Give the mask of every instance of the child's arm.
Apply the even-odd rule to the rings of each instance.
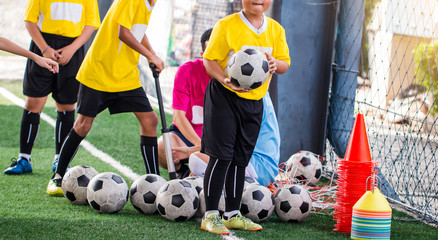
[[[50,59],[44,58],[17,45],[11,41],[2,37],[0,37],[0,50],[2,50],[28,58],[32,60],[40,66],[45,68],[54,73],[58,73],[58,63]]]
[[[164,62],[154,53],[156,52],[151,51],[141,44],[146,41],[147,36],[145,34],[144,36],[141,43],[136,40],[134,36],[129,29],[126,28],[121,25],[119,27],[119,39],[131,48],[147,58],[149,63],[154,63],[158,72],[161,72],[164,68]]]
[[[47,58],[49,58],[55,61],[57,61],[59,56],[59,54],[52,48],[47,44],[38,28],[37,24],[33,22],[25,21],[25,25],[33,41],[41,51],[43,56]]]
[[[83,29],[81,35],[80,35],[70,44],[60,49],[55,50],[59,54],[59,58],[58,60],[59,64],[64,65],[68,64],[71,58],[78,49],[86,43],[93,33],[95,29],[95,27],[86,25]]]
[[[195,145],[201,145],[201,139],[196,132],[190,123],[186,116],[186,112],[182,110],[174,109],[173,110],[173,121],[178,128],[181,132],[187,139],[188,140]]]
[[[230,88],[235,91],[240,92],[248,92],[251,91],[244,88],[242,88],[238,87],[233,84],[232,84],[231,80],[227,77],[217,61],[213,60],[209,60],[204,58],[203,61],[204,66],[207,72],[210,77],[214,78],[224,85],[228,86]]]
[[[271,74],[274,73],[282,74],[286,72],[289,67],[288,63],[282,60],[277,60],[270,55],[269,53],[265,53],[266,56],[268,61],[269,66],[269,70]]]

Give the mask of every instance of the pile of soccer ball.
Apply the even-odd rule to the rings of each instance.
[[[62,181],[62,189],[65,197],[73,204],[85,205],[88,204],[99,213],[115,213],[121,210],[125,205],[128,199],[129,194],[128,190],[128,186],[126,182],[122,177],[115,173],[109,172],[99,173],[92,167],[83,165],[79,165],[68,170]]]
[[[116,173],[109,172],[99,173],[91,167],[82,165],[71,168],[63,178],[62,187],[65,197],[73,204],[88,204],[99,213],[115,213],[123,209],[129,198],[134,208],[143,214],[154,214],[158,212],[165,218],[172,221],[184,221],[193,217],[199,218],[203,216],[205,212],[204,192],[202,188],[204,179],[200,177],[189,177],[182,179],[167,181],[161,176],[153,174],[147,174],[140,177],[129,188],[125,180]],[[258,184],[257,180],[247,177],[245,180],[244,191],[242,196],[241,213],[255,222],[265,222],[275,212],[282,221],[295,222],[301,222],[310,214],[312,207],[312,201],[309,193],[302,185],[286,185],[280,188],[274,196],[268,188]],[[219,203],[221,215],[225,210],[225,199],[223,193]]]

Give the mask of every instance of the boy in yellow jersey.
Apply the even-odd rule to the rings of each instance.
[[[55,74],[39,66],[33,60],[28,60],[23,83],[23,92],[26,98],[21,121],[20,138],[20,152],[17,161],[13,162],[11,166],[4,171],[5,174],[20,174],[32,172],[31,159],[31,152],[39,130],[40,114],[44,107],[48,96],[51,92],[53,98],[56,102],[57,116],[55,132],[55,139],[56,143],[54,165],[52,169],[56,168],[57,160],[62,143],[73,125],[75,116],[75,102],[76,104],[79,83],[76,81],[75,77],[84,57],[84,44],[100,25],[100,21],[97,0],[28,0],[25,16],[25,25],[32,39],[30,46],[30,51],[36,54],[59,62],[59,73]]]
[[[102,111],[108,108],[111,115],[126,112],[133,112],[140,124],[140,145],[147,173],[159,174],[156,130],[158,122],[158,117],[153,111],[139,80],[139,71],[137,67],[139,60],[140,54],[146,57],[149,63],[154,63],[159,73],[164,67],[164,63],[154,52],[145,33],[156,0],[116,0],[110,7],[77,75],[77,79],[80,83],[77,112],[78,116],[73,128],[67,137],[62,147],[59,158],[59,163],[55,173],[49,183],[47,190],[48,195],[62,196],[61,180],[65,173],[68,165],[73,158],[81,142],[91,129],[95,117]]]
[[[264,13],[271,4],[271,0],[242,0],[243,10],[238,13],[230,15],[222,19],[215,25],[208,45],[204,55],[204,65],[209,75],[212,79],[206,89],[204,107],[204,123],[201,144],[201,151],[210,157],[204,176],[204,188],[206,207],[206,212],[201,223],[201,229],[217,234],[229,234],[229,229],[240,229],[252,231],[257,231],[262,229],[261,225],[254,223],[249,219],[242,216],[239,211],[244,183],[245,169],[250,159],[259,134],[263,111],[263,103],[262,99],[268,90],[271,76],[261,87],[249,91],[232,84],[225,71],[228,59],[234,53],[243,49],[251,48],[264,52],[268,60],[271,74],[276,73],[281,74],[287,71],[290,63],[289,52],[283,27],[272,19],[265,17]],[[222,220],[218,214],[218,203],[224,186],[226,207]]]

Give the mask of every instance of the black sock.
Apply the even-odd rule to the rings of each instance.
[[[230,162],[217,159],[214,159],[210,157],[210,159],[205,171],[204,180],[204,194],[206,206],[206,211],[218,210],[218,206],[220,198],[222,193],[225,180],[226,173]]]
[[[67,168],[70,163],[74,157],[81,142],[81,141],[85,138],[80,136],[76,133],[74,129],[71,129],[71,130],[67,137],[66,137],[64,142],[60,151],[58,166],[57,165],[56,173],[60,174],[62,178],[64,176]]]
[[[72,111],[63,111],[61,112],[57,111],[57,116],[55,130],[55,142],[56,146],[55,151],[56,154],[59,154],[60,151],[63,143],[67,135],[68,135],[74,124],[75,116],[75,112],[74,110]]]
[[[31,154],[31,153],[33,146],[38,134],[40,119],[40,113],[33,113],[27,110],[23,110],[22,118],[21,122],[20,139],[20,153]]]
[[[158,160],[157,138],[158,137],[153,137],[141,136],[140,143],[141,151],[145,165],[146,169],[146,173],[151,174],[155,174],[160,175]]]
[[[240,209],[240,206],[243,192],[245,177],[245,167],[235,165],[235,164],[231,163],[226,176],[225,183],[225,202],[226,207],[225,212],[229,212]]]

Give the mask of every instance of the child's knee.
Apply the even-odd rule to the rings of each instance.
[[[205,170],[207,166],[207,163],[194,153],[190,155],[189,160],[189,167],[192,173],[196,175],[197,176],[203,177],[205,173]]]

